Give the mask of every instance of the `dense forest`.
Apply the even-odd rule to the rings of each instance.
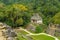
[[[0,39],[2,40],[6,40],[4,39],[9,40],[58,40],[59,39],[60,40],[60,0],[0,0]],[[32,17],[34,19],[35,17],[35,20],[32,20]]]
[[[0,21],[5,23],[11,26],[24,26],[28,24],[29,22],[30,24],[30,20],[31,16],[35,13],[38,13],[43,19],[43,23],[47,25],[50,23],[59,24],[60,24],[60,0],[0,0]]]

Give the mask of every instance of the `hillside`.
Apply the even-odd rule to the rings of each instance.
[[[60,39],[60,0],[0,0],[0,25],[1,27],[0,28],[3,27],[5,28],[0,29],[0,35],[1,33],[0,38],[2,40],[4,40],[6,38],[6,40],[10,40],[8,39],[13,40],[56,40],[50,36],[56,37]],[[52,36],[41,35],[35,36],[34,34],[38,34],[39,33],[45,33],[49,35],[50,35]],[[32,34],[33,33],[33,35],[30,35],[29,37],[25,36],[28,34]],[[22,26],[23,29],[22,30],[20,29]],[[1,31],[4,29],[6,31]],[[5,35],[5,38],[4,37]]]

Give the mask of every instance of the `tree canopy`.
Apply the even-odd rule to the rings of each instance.
[[[39,13],[42,17],[44,24],[48,24],[53,21],[53,23],[57,23],[60,24],[60,23],[59,19],[60,21],[59,17],[60,17],[59,15],[60,13],[58,13],[60,10],[60,0],[0,0],[0,21],[4,22],[12,26],[18,26],[16,25],[21,26],[25,25],[30,22],[30,19],[34,12],[35,13]],[[54,21],[54,19],[55,19],[55,20]]]

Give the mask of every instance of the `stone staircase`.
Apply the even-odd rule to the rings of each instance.
[[[0,21],[0,40],[15,40],[15,38],[17,35],[13,30],[11,27],[4,23],[1,23]]]

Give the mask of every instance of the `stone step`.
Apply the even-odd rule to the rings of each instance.
[[[0,33],[0,38],[2,35],[2,33]]]
[[[6,37],[5,39],[2,35],[0,38],[0,40],[6,40]]]
[[[5,40],[7,39],[3,36],[2,35],[2,31],[4,31],[4,29],[0,29],[0,40]]]

